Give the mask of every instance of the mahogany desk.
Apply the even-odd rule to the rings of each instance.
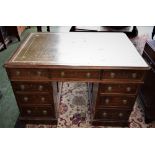
[[[57,119],[59,114],[57,105],[58,101],[56,85],[56,81],[80,81],[94,84],[91,91],[90,89],[92,116],[92,124],[95,125],[128,126],[128,119],[133,108],[139,87],[143,82],[144,75],[147,69],[148,71],[148,66],[137,51],[125,34],[121,33],[78,33],[70,32],[68,33],[32,33],[21,45],[11,58],[5,65],[16,99],[20,112],[20,120],[27,122],[45,123],[48,122],[55,124],[57,123]]]

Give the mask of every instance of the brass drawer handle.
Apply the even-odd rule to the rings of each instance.
[[[91,74],[91,73],[88,72],[86,75],[87,78],[90,78]]]
[[[33,112],[31,110],[27,110],[27,114],[31,115],[30,114]]]
[[[43,90],[43,86],[41,84],[38,88],[39,91],[42,91]]]
[[[131,90],[131,87],[127,87],[126,90],[128,92],[132,91]]]
[[[126,105],[127,104],[127,100],[125,99],[123,99],[123,104]]]
[[[25,90],[25,86],[24,85],[20,85],[21,90]]]
[[[119,113],[119,117],[123,117],[123,113]]]
[[[47,110],[44,110],[42,111],[43,115],[47,115]]]
[[[132,78],[135,78],[133,79],[137,78],[137,74],[136,73],[132,73]]]
[[[112,89],[112,87],[110,86],[108,86],[108,91],[111,91]]]
[[[105,98],[105,103],[108,104],[110,100],[107,98],[106,100]]]
[[[41,101],[44,102],[45,101],[45,97],[41,97]]]
[[[64,77],[65,76],[65,72],[63,70],[61,73],[61,77]]]
[[[110,74],[111,78],[114,78],[115,77],[115,73],[113,72]]]
[[[28,97],[24,97],[24,101],[27,102],[28,101]]]
[[[20,71],[16,71],[16,75],[19,76],[20,75]]]
[[[41,71],[37,71],[37,75],[40,76],[41,76],[42,72]]]
[[[108,116],[107,115],[106,111],[105,113],[104,111],[102,115],[104,116],[102,117],[104,117]]]

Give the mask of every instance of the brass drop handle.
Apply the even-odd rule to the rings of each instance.
[[[20,85],[21,90],[25,90],[25,86],[24,85]]]
[[[45,97],[41,97],[41,101],[44,102],[45,101]]]
[[[104,117],[108,116],[107,115],[106,111],[105,113],[104,111],[102,115],[104,116],[102,117]]]
[[[125,99],[123,99],[123,104],[127,105],[125,104],[127,104],[127,100]]]
[[[43,115],[47,115],[47,110],[44,110],[42,111]]]
[[[42,91],[43,90],[43,86],[41,85],[38,87],[39,91]]]
[[[131,87],[127,87],[126,90],[128,92],[132,91],[131,90]]]
[[[111,78],[114,78],[115,77],[115,73],[113,72],[110,74]]]
[[[123,117],[123,113],[119,113],[119,117]]]
[[[63,70],[61,73],[61,77],[64,77],[65,76],[65,72]]]
[[[91,74],[89,71],[86,75],[87,78],[90,78]]]
[[[135,78],[133,79],[137,78],[137,74],[136,73],[132,73],[132,78]]]
[[[108,91],[111,91],[112,89],[112,87],[110,86],[108,86]]]
[[[27,102],[28,101],[28,97],[24,97],[24,101]]]
[[[37,71],[37,75],[40,76],[41,76],[42,72],[41,71]]]
[[[19,76],[20,75],[20,71],[16,71],[16,75]]]
[[[106,100],[105,98],[105,103],[108,104],[110,100],[107,98]]]
[[[27,114],[31,115],[30,114],[33,112],[31,110],[27,110]]]

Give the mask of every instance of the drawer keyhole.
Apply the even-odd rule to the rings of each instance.
[[[33,112],[31,110],[27,110],[27,114],[31,115],[30,114]]]
[[[123,117],[123,113],[119,113],[119,116],[120,118]]]
[[[39,76],[41,76],[42,72],[41,74],[41,71],[38,71],[37,74]]]
[[[25,86],[24,85],[20,85],[21,90],[25,90]]]
[[[102,115],[104,116],[102,117],[104,117],[108,116],[107,115],[106,111],[105,113],[104,111]]]
[[[28,101],[28,97],[24,97],[24,101],[27,102]]]
[[[107,98],[105,101],[106,104],[108,104],[110,100]]]
[[[126,105],[127,104],[127,100],[125,99],[123,99],[123,104]]]
[[[19,76],[20,75],[20,71],[16,71],[16,75]]]
[[[110,85],[108,88],[108,91],[112,91],[112,87]]]
[[[43,115],[47,115],[47,110],[44,110],[42,111]]]
[[[45,97],[41,97],[41,101],[44,102],[45,102]]]
[[[127,87],[126,90],[128,92],[132,91],[131,90],[131,87]]]
[[[115,77],[115,73],[112,72],[110,75],[112,79],[113,78]]]
[[[65,76],[65,72],[63,70],[61,73],[61,77],[64,77]]]
[[[38,87],[39,91],[42,91],[43,90],[43,86],[41,85]]]
[[[91,73],[88,72],[86,75],[87,78],[90,78],[91,74]]]
[[[137,74],[136,73],[132,73],[132,78],[135,78],[133,79],[137,78]]]

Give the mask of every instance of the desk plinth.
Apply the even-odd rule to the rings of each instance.
[[[143,79],[146,71],[148,70],[148,66],[125,35],[120,33],[73,33],[32,33],[21,45],[9,61],[5,65],[16,99],[20,112],[20,120],[27,122],[45,123],[46,122],[53,124],[57,124],[59,113],[57,105],[59,99],[58,90],[57,81],[80,81],[92,84],[90,92],[92,115],[92,125],[99,125],[122,126],[128,126],[128,120],[134,104],[138,92],[139,86],[143,83]]]

